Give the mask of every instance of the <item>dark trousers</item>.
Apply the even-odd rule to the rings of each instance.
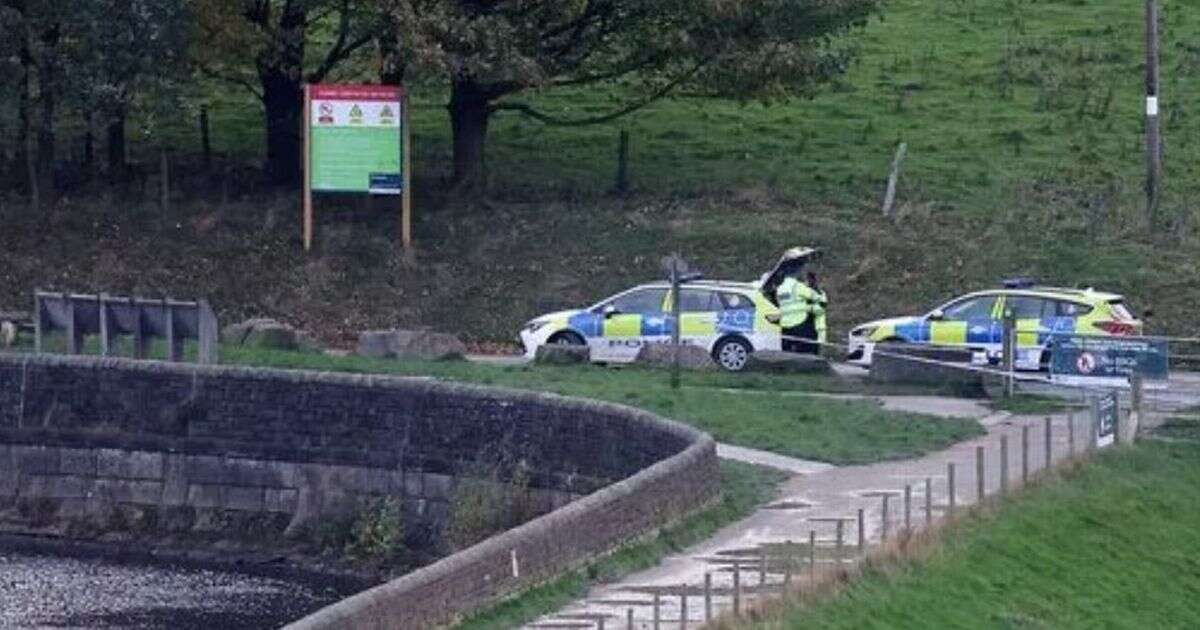
[[[783,334],[787,337],[800,338],[800,339],[783,339],[782,344],[782,349],[787,352],[803,353],[816,355],[820,354],[820,346],[815,343],[810,343],[800,340],[805,339],[814,341],[818,339],[815,317],[810,315],[803,324],[783,329]]]

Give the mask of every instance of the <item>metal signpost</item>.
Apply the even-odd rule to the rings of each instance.
[[[409,107],[403,89],[395,86],[365,85],[305,85],[304,101],[304,190],[303,237],[305,251],[311,250],[314,231],[312,192],[344,193],[397,196],[400,200],[400,232],[404,248],[411,248],[411,165]]]

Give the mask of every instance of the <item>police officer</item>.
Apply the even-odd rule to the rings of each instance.
[[[806,342],[801,340],[824,341],[827,298],[818,288],[815,274],[808,272],[807,280],[802,280],[799,265],[788,271],[784,280],[779,286],[776,293],[781,313],[780,323],[785,337],[782,346],[785,351],[813,354],[820,354],[820,347],[817,343]]]
[[[816,273],[809,271],[807,275],[807,284],[813,293],[812,304],[812,317],[815,330],[815,339],[822,344],[826,341],[827,333],[826,313],[828,301],[826,293],[820,288]],[[813,354],[820,354],[820,349],[819,345],[814,345]]]

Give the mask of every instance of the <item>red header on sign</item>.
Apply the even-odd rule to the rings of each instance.
[[[369,85],[324,85],[310,85],[311,98],[315,100],[379,101],[394,101],[401,100],[404,94],[403,88],[395,86]]]

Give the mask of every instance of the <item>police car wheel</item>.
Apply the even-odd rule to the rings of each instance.
[[[743,370],[746,365],[752,349],[746,341],[736,338],[728,338],[720,341],[713,351],[714,360],[725,370],[735,372]]]
[[[552,336],[548,341],[549,344],[556,345],[564,345],[577,346],[586,345],[584,339],[574,332],[561,332]]]

